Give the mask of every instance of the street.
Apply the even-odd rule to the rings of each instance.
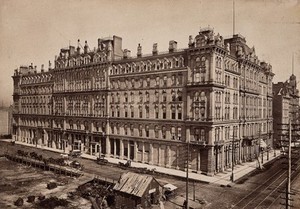
[[[273,208],[277,208],[284,207],[279,203],[284,203],[284,200],[280,199],[280,195],[284,198],[284,194],[279,192],[284,192],[286,172],[283,163],[286,160],[282,158],[266,166],[264,170],[260,171],[258,170],[251,174],[242,178],[230,187],[223,187],[212,184],[196,183],[190,182],[189,187],[189,198],[197,200],[202,203],[202,208]],[[115,165],[110,164],[106,165],[98,165],[95,161],[81,158],[77,158],[75,159],[84,165],[84,172],[87,173],[115,180],[119,179],[120,175],[127,171]],[[0,142],[0,154],[7,153],[13,154],[19,149],[29,152],[35,152],[49,158],[49,157],[58,158],[60,154],[53,152],[20,145],[12,145],[6,142]],[[185,198],[185,181],[169,176],[158,174],[154,174],[154,177],[162,184],[170,183],[178,187],[177,196],[181,196]],[[295,191],[299,191],[300,178],[299,175],[299,170],[298,168],[294,175],[296,177],[293,181],[292,187]],[[166,208],[178,208],[179,203],[175,204],[168,202],[166,204]],[[297,199],[297,195],[292,198],[297,200],[292,202],[295,208],[300,207],[299,202],[299,198]]]

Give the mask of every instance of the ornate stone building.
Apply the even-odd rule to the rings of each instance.
[[[86,42],[82,53],[79,42],[77,49],[72,46],[60,50],[60,54],[55,59],[55,67],[47,72],[37,72],[33,66],[17,69],[14,75],[14,136],[16,140],[39,144],[63,150],[79,149],[88,154],[95,155],[103,154],[108,157],[123,159],[177,169],[184,169],[187,156],[187,146],[190,146],[189,162],[191,171],[204,173],[211,175],[231,167],[232,161],[236,164],[255,159],[258,153],[258,139],[263,138],[268,144],[272,144],[272,83],[273,75],[271,65],[260,61],[255,54],[255,49],[247,46],[245,38],[240,35],[225,39],[210,28],[203,28],[195,38],[189,37],[188,47],[184,49],[177,49],[177,42],[173,40],[169,42],[169,51],[159,53],[157,44],[154,44],[152,54],[143,56],[142,46],[138,45],[136,57],[130,56],[130,50],[122,49],[122,39],[116,36],[105,39],[98,39],[98,46],[92,51]]]
[[[294,130],[299,129],[300,121],[299,96],[300,98],[299,91],[297,88],[297,82],[296,77],[293,73],[286,82],[278,82],[277,84],[273,84],[274,98],[273,102],[274,132],[274,140],[277,146],[280,146],[282,140],[288,136],[289,122],[291,119],[292,129]],[[293,134],[293,139],[299,139],[300,132],[296,130]]]

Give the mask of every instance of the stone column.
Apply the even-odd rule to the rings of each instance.
[[[124,159],[124,146],[123,141],[124,140],[120,139],[120,159]]]
[[[145,149],[144,142],[142,142],[142,150],[141,159],[142,163],[146,162],[144,160]]]
[[[208,161],[207,168],[207,175],[209,176],[213,176],[214,174],[214,155],[213,151],[214,151],[213,147],[210,147],[208,150],[208,156],[207,163]]]
[[[192,116],[191,105],[191,98],[190,94],[192,94],[190,92],[186,92],[187,94],[187,99],[186,103],[187,103],[186,111],[187,117],[191,117]],[[184,116],[185,112],[183,111],[182,111],[183,117],[186,117]]]
[[[161,166],[161,162],[160,157],[161,157],[160,144],[158,147],[158,166]]]
[[[128,152],[127,155],[127,159],[130,159],[130,151],[131,153],[130,149],[131,151],[130,141],[127,141]]]
[[[138,153],[137,147],[137,143],[138,142],[134,141],[134,157],[133,161],[137,161],[138,160],[137,157],[137,151]]]
[[[109,136],[106,136],[106,157],[110,157],[111,153],[111,149]]]
[[[216,163],[215,173],[218,173],[219,172],[220,162],[220,158],[219,153],[220,155],[219,151],[219,147],[217,147],[219,146],[215,147],[215,158],[217,162]]]
[[[228,164],[231,169],[232,163],[232,148],[233,148],[231,145],[231,149],[228,149]]]
[[[153,165],[153,144],[151,143],[149,143],[149,147],[150,151],[149,156],[149,165]]]
[[[92,143],[90,143],[90,155],[93,155],[92,147]]]
[[[186,128],[186,141],[189,142],[191,141],[190,136],[190,128],[188,125]]]
[[[209,108],[210,106],[209,110],[209,114],[208,118],[212,120],[214,120],[215,116],[215,107],[214,109],[215,105],[215,94],[213,90],[212,89],[209,93]]]
[[[167,150],[166,148],[167,152],[167,158],[166,167],[170,168],[171,166],[171,153],[170,146],[168,145],[166,146]]]
[[[179,164],[179,148],[177,144],[176,149],[176,169],[179,170],[180,169]]]
[[[116,149],[117,151],[116,144],[116,139],[113,139],[114,147],[113,154],[114,152],[114,158],[116,158]]]
[[[224,163],[225,159],[224,153],[225,155],[224,150],[224,144],[221,148],[221,172],[225,171],[224,170],[225,161]]]
[[[198,151],[197,162],[197,173],[201,173],[201,150]]]

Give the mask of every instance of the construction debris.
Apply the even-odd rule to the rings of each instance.
[[[23,198],[19,197],[15,202],[14,205],[17,206],[23,206],[24,203]]]
[[[53,182],[51,182],[47,184],[47,189],[51,190],[52,189],[56,188],[57,187],[57,183]]]
[[[38,204],[40,208],[49,209],[55,209],[53,208],[61,206],[63,207],[67,207],[69,203],[66,199],[58,199],[60,198],[53,196],[55,197],[50,197],[43,200],[38,203],[40,204]]]
[[[32,203],[35,201],[35,196],[32,195],[27,197],[27,202]]]

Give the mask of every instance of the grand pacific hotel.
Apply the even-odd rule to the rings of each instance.
[[[12,75],[14,88],[13,139],[21,142],[64,151],[79,150],[85,154],[125,160],[175,169],[184,170],[188,159],[190,171],[210,175],[230,169],[232,165],[254,160],[259,153],[259,140],[263,139],[267,145],[273,146],[272,89],[272,65],[258,59],[254,47],[249,47],[243,35],[237,34],[225,39],[210,27],[201,29],[195,37],[189,36],[186,49],[178,49],[176,40],[169,41],[168,51],[160,52],[158,44],[154,43],[151,54],[143,54],[142,46],[138,43],[136,56],[131,56],[131,50],[122,49],[122,38],[117,36],[98,39],[98,46],[90,48],[87,42],[81,45],[78,40],[78,47],[70,46],[60,49],[59,54],[55,56],[54,67],[50,61],[47,71],[43,65],[39,71],[35,65],[21,66]]]

